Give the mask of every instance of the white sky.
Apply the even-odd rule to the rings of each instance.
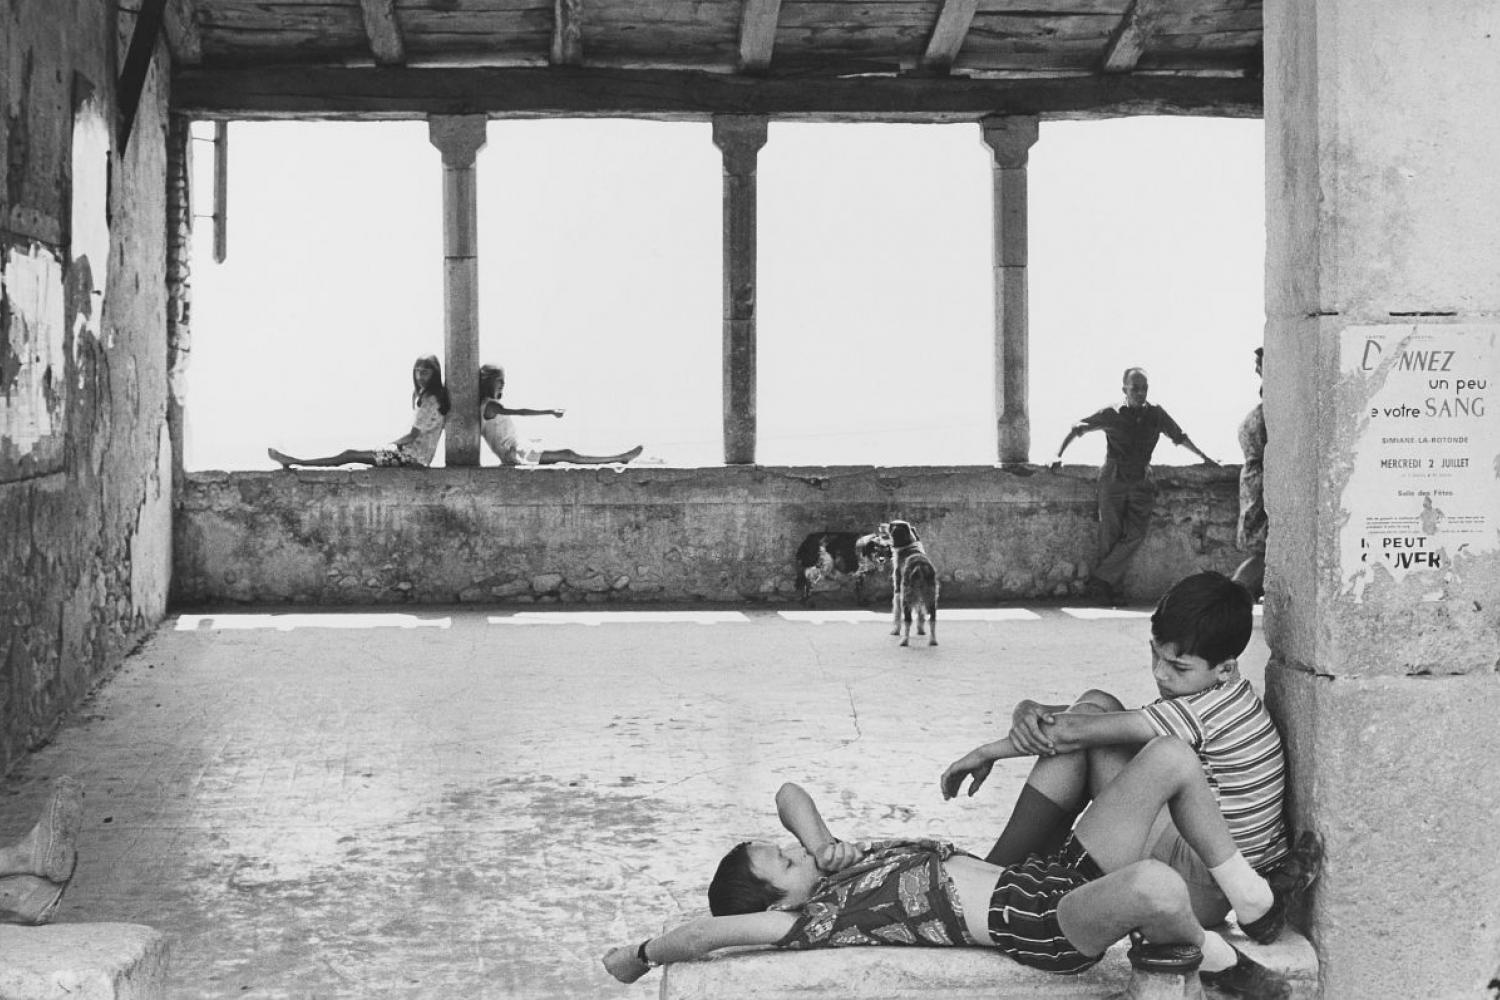
[[[974,125],[772,125],[759,160],[758,454],[764,464],[988,464],[994,462],[990,156]],[[647,456],[678,465],[721,462],[721,161],[707,124],[576,120],[492,122],[478,161],[481,359],[507,367],[510,405],[568,409],[565,419],[525,418],[522,430],[550,446],[613,452],[642,442]],[[186,463],[189,468],[269,469],[268,444],[302,457],[383,445],[408,429],[411,360],[443,349],[441,165],[424,123],[317,123],[232,123],[230,130],[228,262],[213,264],[211,227],[201,219],[195,240]],[[1142,119],[1044,124],[1029,161],[1032,461],[1048,461],[1074,419],[1118,400],[1121,369],[1139,363],[1152,374],[1152,394],[1208,454],[1237,463],[1236,425],[1257,399],[1251,350],[1262,341],[1264,232],[1262,122],[1243,119]],[[197,213],[210,212],[211,146],[196,142]],[[1069,462],[1101,461],[1101,434],[1073,443]],[[1184,465],[1197,459],[1163,440],[1157,460]]]

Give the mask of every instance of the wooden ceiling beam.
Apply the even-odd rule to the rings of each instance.
[[[741,72],[762,73],[770,67],[782,0],[744,0],[741,19],[739,46],[739,64]]]
[[[978,0],[944,0],[922,61],[923,67],[933,72],[946,73],[951,69],[967,35],[976,11]]]
[[[551,63],[556,66],[577,66],[582,64],[582,0],[554,0],[554,26],[551,48]]]
[[[191,66],[200,64],[202,60],[202,41],[199,27],[195,0],[169,0],[165,11],[164,28],[169,50],[176,65]]]
[[[412,119],[435,114],[483,114],[493,117],[632,117],[699,121],[715,114],[768,114],[788,119],[838,121],[962,121],[993,114],[1031,114],[1049,118],[1099,118],[1149,114],[1259,117],[1263,109],[1260,79],[1133,75],[989,81],[956,77],[868,77],[841,79],[753,77],[692,71],[546,67],[400,69],[376,67],[279,67],[271,68],[185,69],[173,75],[173,110],[210,118],[265,119],[285,118]]]
[[[1157,0],[1131,0],[1107,43],[1101,65],[1106,73],[1122,73],[1134,70],[1143,54],[1150,37],[1159,4]]]
[[[376,63],[380,65],[397,66],[404,64],[406,58],[403,37],[395,12],[395,0],[360,0],[365,32]]]

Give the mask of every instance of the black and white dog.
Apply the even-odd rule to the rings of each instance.
[[[865,578],[884,571],[891,554],[890,541],[876,532],[861,534],[845,531],[825,531],[808,534],[796,552],[796,583],[799,599],[805,604],[811,604],[813,588],[826,579],[836,582],[853,579],[856,601],[862,606],[868,603],[864,590]]]
[[[893,635],[902,635],[901,646],[909,645],[913,611],[917,617],[917,635],[924,635],[924,617],[930,621],[929,645],[937,645],[937,620],[939,585],[935,567],[911,524],[900,519],[881,525],[881,531],[889,537],[893,564],[892,585]]]

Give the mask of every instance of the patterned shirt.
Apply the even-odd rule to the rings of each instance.
[[[892,944],[934,946],[975,944],[967,931],[955,888],[942,862],[957,853],[950,843],[929,840],[873,842],[859,862],[820,880],[789,933],[774,946],[787,949]]]
[[[412,426],[418,433],[415,439],[399,447],[400,453],[424,466],[430,466],[446,421],[445,415],[440,412],[439,400],[434,395],[424,395],[413,411]]]
[[[1084,418],[1079,424],[1084,430],[1103,430],[1106,438],[1106,459],[1099,478],[1106,480],[1137,481],[1146,479],[1151,458],[1160,435],[1165,434],[1176,444],[1181,444],[1187,437],[1173,418],[1161,407],[1148,403],[1138,408],[1123,404],[1102,409]]]
[[[1263,704],[1246,679],[1223,682],[1196,694],[1161,699],[1143,708],[1146,717],[1159,734],[1175,736],[1192,746],[1197,752],[1209,784],[1215,794],[1235,842],[1253,868],[1266,869],[1282,859],[1288,852],[1283,813],[1286,768],[1281,738]]]

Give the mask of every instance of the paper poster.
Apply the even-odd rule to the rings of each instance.
[[[1423,598],[1438,601],[1468,558],[1500,550],[1500,414],[1493,404],[1500,373],[1500,326],[1471,324],[1350,327],[1342,333],[1343,385],[1364,388],[1358,431],[1352,443],[1354,466],[1341,503],[1348,515],[1340,534],[1342,580],[1356,599],[1382,575],[1398,582],[1417,572],[1430,584]]]
[[[62,263],[53,251],[36,243],[22,246],[0,247],[0,483],[56,471],[63,466],[65,429],[65,330]]]

